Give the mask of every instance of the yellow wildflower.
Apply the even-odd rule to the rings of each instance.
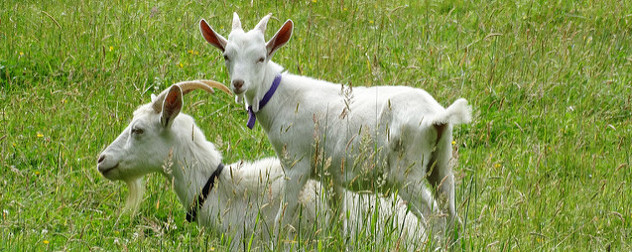
[[[19,53],[20,56],[23,56],[24,54],[21,50]]]
[[[183,64],[181,63],[180,63],[177,65],[181,68],[183,68]]]
[[[375,22],[372,20],[370,20],[369,23],[372,24]]]
[[[42,133],[38,132],[37,132],[36,136],[39,138],[42,138],[44,135]]]
[[[45,244],[49,244],[49,241],[48,240],[44,240],[43,243]]]
[[[456,141],[452,141],[452,143],[451,141],[452,145],[456,145]]]
[[[109,46],[109,51],[112,51],[113,50],[113,46]]]
[[[39,171],[35,171],[34,174],[36,175],[40,175],[40,172]]]

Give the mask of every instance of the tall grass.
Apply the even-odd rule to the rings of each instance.
[[[253,27],[264,14],[275,13],[267,33],[269,37],[287,18],[295,21],[295,33],[289,44],[275,55],[275,60],[292,72],[356,86],[405,85],[426,89],[445,106],[461,96],[469,100],[475,108],[475,120],[471,125],[455,127],[455,141],[460,157],[456,167],[458,211],[465,224],[458,250],[609,250],[624,251],[632,249],[631,125],[632,75],[632,4],[625,1],[389,1],[255,1],[236,4],[226,1],[199,2],[195,1],[15,1],[0,1],[0,211],[0,250],[185,250],[219,250],[221,236],[184,221],[184,210],[161,177],[152,177],[148,183],[148,193],[136,219],[120,213],[126,192],[122,184],[106,181],[95,169],[95,157],[125,127],[135,107],[149,101],[149,96],[177,81],[204,78],[228,82],[220,53],[203,41],[196,24],[203,17],[220,33],[228,35],[232,11],[240,13],[244,27]],[[229,161],[275,155],[260,127],[252,131],[245,129],[246,111],[230,97],[220,94],[211,96],[197,94],[188,99],[186,112],[193,115]],[[316,246],[325,250],[345,247],[342,237],[333,237]],[[357,249],[379,249],[369,245]]]

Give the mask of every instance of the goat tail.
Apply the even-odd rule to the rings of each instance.
[[[461,124],[466,124],[471,122],[472,118],[472,108],[468,104],[467,100],[463,98],[458,98],[453,104],[446,108],[444,112],[435,118],[434,119],[434,124],[454,124],[452,125]]]
[[[143,180],[143,177],[136,178],[126,181],[128,187],[129,193],[127,197],[125,206],[124,211],[128,211],[135,214],[139,207],[142,200],[144,194],[145,188]]]

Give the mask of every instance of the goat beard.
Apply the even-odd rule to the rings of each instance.
[[[125,206],[124,211],[127,212],[131,212],[132,214],[136,213],[139,207],[143,197],[145,189],[142,176],[141,178],[137,178],[125,181],[127,184],[129,193],[127,197]]]

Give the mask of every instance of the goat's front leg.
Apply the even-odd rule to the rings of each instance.
[[[310,165],[308,161],[298,161],[297,163],[291,164],[287,164],[284,161],[284,166],[285,178],[284,189],[282,193],[280,207],[275,219],[275,237],[278,241],[282,241],[282,238],[285,234],[288,239],[293,239],[294,232],[297,227],[293,227],[291,223],[298,223],[293,221],[297,216],[297,212],[299,204],[298,199],[299,193],[306,183],[309,177]]]

